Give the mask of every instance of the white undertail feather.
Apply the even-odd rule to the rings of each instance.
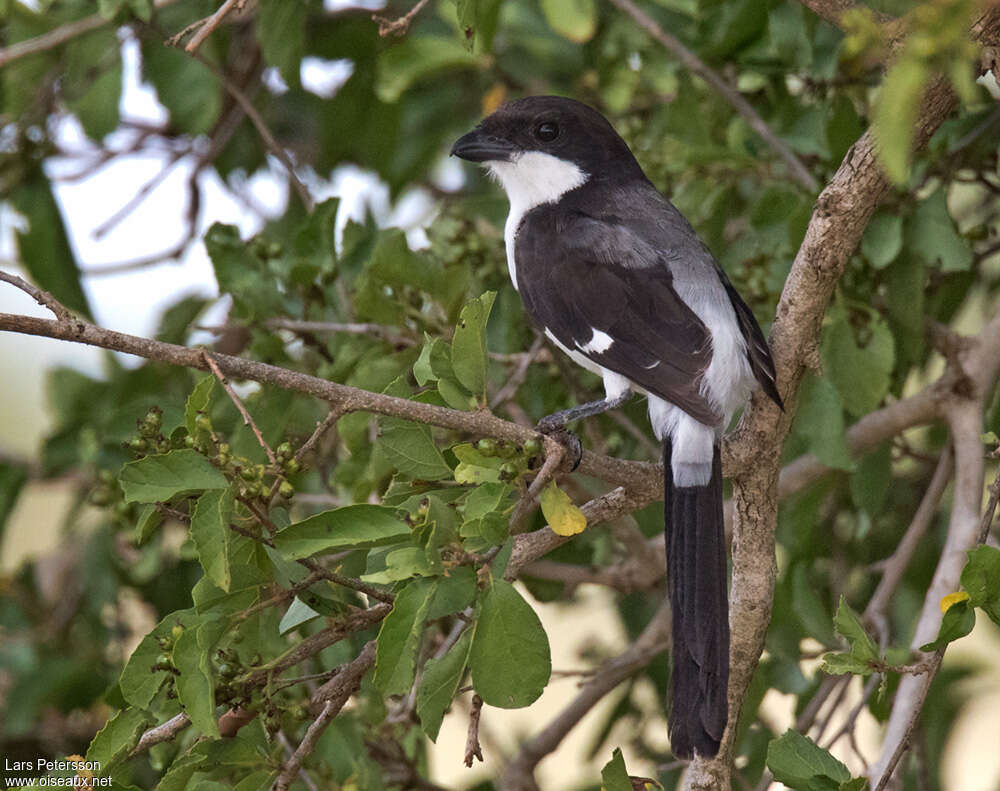
[[[513,286],[518,289],[515,255],[515,241],[517,232],[524,215],[536,206],[557,201],[565,193],[585,183],[590,176],[574,164],[541,152],[524,152],[513,157],[511,161],[491,161],[484,163],[491,174],[497,179],[508,196],[510,209],[505,226],[505,243],[509,273]]]

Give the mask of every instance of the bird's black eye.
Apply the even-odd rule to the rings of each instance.
[[[549,142],[557,138],[559,134],[559,126],[554,122],[541,122],[535,129],[535,136],[540,140],[544,142]]]

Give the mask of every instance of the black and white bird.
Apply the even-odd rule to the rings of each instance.
[[[451,154],[486,166],[508,195],[510,209],[504,232],[509,275],[532,321],[573,361],[602,377],[606,398],[548,416],[538,426],[552,432],[570,421],[622,406],[634,393],[646,394],[652,430],[663,445],[668,586],[672,609],[673,667],[669,735],[675,756],[716,755],[726,726],[728,713],[729,628],[720,449],[721,434],[736,409],[744,404],[755,382],[781,407],[769,347],[752,313],[685,218],[648,180],[625,142],[599,112],[577,101],[555,96],[533,96],[504,105],[455,143]]]

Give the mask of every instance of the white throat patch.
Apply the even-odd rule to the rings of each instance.
[[[510,204],[510,210],[505,226],[505,242],[509,272],[513,286],[518,289],[514,248],[518,228],[525,214],[536,206],[557,201],[563,194],[584,184],[590,176],[573,163],[541,152],[526,152],[516,156],[511,162],[492,161],[485,163],[490,173],[500,184],[506,193]]]

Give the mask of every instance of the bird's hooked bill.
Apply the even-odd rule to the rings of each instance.
[[[450,151],[451,155],[473,162],[498,161],[509,161],[516,152],[515,148],[510,142],[484,134],[481,130],[477,129],[466,134],[457,140]]]

